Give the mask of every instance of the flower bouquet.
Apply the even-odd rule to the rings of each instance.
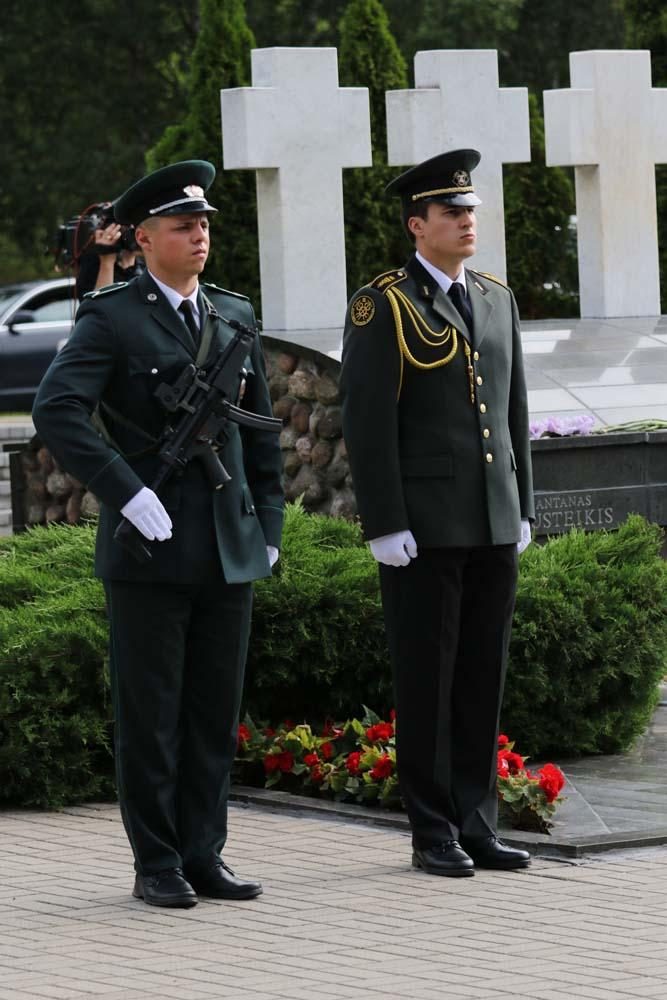
[[[387,722],[365,706],[362,719],[351,719],[340,725],[328,720],[318,733],[307,723],[297,724],[287,719],[274,728],[257,726],[247,714],[238,731],[237,767],[241,781],[313,795],[327,795],[335,800],[377,804],[388,807],[401,807],[400,791],[396,769],[395,733],[397,718],[393,709]],[[565,780],[561,771],[552,764],[546,764],[533,774],[525,768],[525,758],[514,751],[514,745],[504,734],[499,739],[498,762],[498,791],[502,816],[514,826],[547,831]]]
[[[386,722],[364,706],[364,718],[349,720],[339,726],[328,720],[318,735],[308,724],[295,724],[288,719],[275,728],[259,728],[248,715],[239,727],[237,759],[243,775],[246,765],[261,762],[265,776],[265,787],[294,787],[293,775],[303,792],[314,794],[327,793],[338,801],[377,802],[386,806],[400,806],[396,765],[394,712]]]
[[[500,817],[514,827],[542,832],[548,832],[557,804],[562,800],[560,794],[565,782],[564,775],[558,767],[550,763],[545,764],[534,772],[524,767],[527,759],[514,751],[514,744],[506,735],[501,734],[498,741],[499,747],[497,755],[497,782],[499,799]]]

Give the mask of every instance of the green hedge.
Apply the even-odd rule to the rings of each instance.
[[[574,531],[542,546],[532,545],[521,558],[521,571],[502,726],[533,757],[624,751],[642,733],[656,704],[658,683],[664,673],[667,647],[667,568],[660,556],[662,532],[639,517],[631,517],[618,532],[586,534]],[[0,540],[0,801],[47,807],[112,795],[110,700],[105,668],[107,640],[103,587],[91,576],[94,528],[58,526]],[[375,564],[355,524],[305,513],[298,505],[288,508],[282,557],[275,578],[257,583],[245,706],[254,717],[275,721],[285,717],[319,723],[326,715],[339,719],[358,714],[363,703],[385,713],[393,703]]]
[[[54,808],[68,803],[112,796],[110,697],[105,669],[107,629],[102,586],[91,576],[94,527],[55,527],[35,530],[0,542],[0,801]]]

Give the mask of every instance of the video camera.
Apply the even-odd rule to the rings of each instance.
[[[138,251],[133,226],[123,227],[119,239],[112,245],[95,243],[95,232],[106,228],[114,222],[113,202],[102,202],[90,206],[81,214],[73,217],[58,227],[51,250],[54,255],[56,265],[62,268],[78,265],[82,253],[107,254],[116,254],[121,250]]]

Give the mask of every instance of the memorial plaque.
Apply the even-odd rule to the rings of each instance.
[[[637,513],[656,523],[667,527],[667,432],[634,432],[612,434],[539,439],[531,442],[536,516],[534,532],[537,537],[559,534],[576,527],[588,531],[617,528],[630,513]]]
[[[535,492],[535,503],[536,519],[533,527],[536,535],[551,535],[565,532],[575,527],[588,531],[618,527],[625,519],[629,513],[639,513],[648,518],[648,504],[647,491],[642,487],[627,487],[601,490],[550,492]]]

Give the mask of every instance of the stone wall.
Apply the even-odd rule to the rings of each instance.
[[[266,336],[263,340],[274,415],[283,421],[280,443],[283,460],[285,492],[289,501],[300,498],[308,511],[352,518],[356,510],[345,446],[342,436],[340,402],[338,392],[339,362],[311,349]],[[21,454],[21,481],[12,488],[23,512],[15,512],[14,522],[29,525],[58,522],[74,523],[98,510],[96,498],[72,477],[62,471],[37,437]]]

